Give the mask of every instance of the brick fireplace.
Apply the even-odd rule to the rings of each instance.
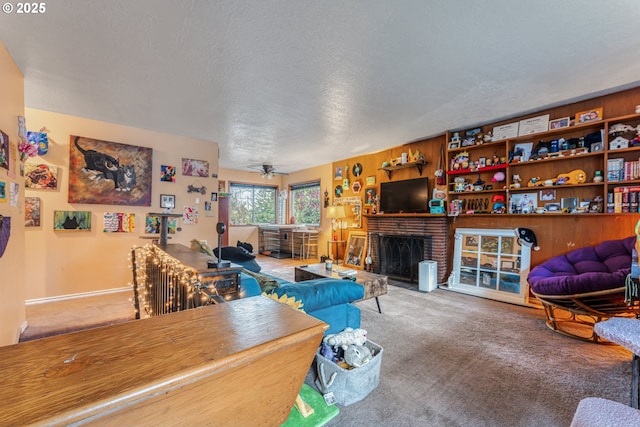
[[[439,284],[446,281],[447,221],[446,216],[394,214],[390,215],[369,215],[367,228],[371,247],[372,271],[377,273],[389,275],[389,277],[415,282],[417,278],[417,264],[423,260],[432,260],[437,262],[438,268],[437,280]]]

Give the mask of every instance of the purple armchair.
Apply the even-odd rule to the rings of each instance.
[[[632,253],[636,240],[634,236],[623,239],[605,241],[595,246],[576,249],[566,254],[553,257],[533,268],[528,276],[528,281],[532,292],[542,304],[547,318],[546,324],[551,329],[562,334],[589,341],[598,342],[598,337],[593,330],[595,323],[607,318],[615,316],[635,315],[638,310],[637,304],[628,304],[625,299],[626,281],[631,269]]]

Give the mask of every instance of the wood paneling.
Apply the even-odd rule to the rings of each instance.
[[[621,238],[633,235],[635,225],[640,218],[640,214],[602,215],[583,214],[567,216],[545,215],[474,215],[446,218],[448,236],[445,262],[438,264],[440,282],[441,268],[445,268],[446,274],[450,272],[453,236],[457,227],[476,228],[505,229],[521,227],[531,228],[535,231],[541,250],[532,253],[531,265],[534,266],[549,258],[582,246],[594,245],[604,240]],[[511,123],[526,118],[549,113],[552,119],[575,116],[576,112],[602,107],[604,119],[622,116],[635,113],[635,105],[640,105],[640,86],[608,95],[591,97],[577,102],[547,108],[524,115],[516,115],[498,122],[484,124],[483,128],[488,129],[501,124]],[[399,156],[404,152],[419,150],[429,163],[424,167],[422,176],[430,177],[430,189],[434,184],[434,173],[438,162],[440,145],[447,142],[444,134],[411,143],[401,145],[375,153],[349,158],[333,163],[333,167],[351,165],[359,161],[363,166],[362,180],[364,185],[367,176],[375,175],[377,190],[381,183],[389,180],[385,172],[379,169],[383,162]],[[420,177],[416,168],[408,168],[393,172],[391,180],[402,180]],[[583,166],[588,169],[590,177],[595,166],[592,159],[585,157]],[[536,173],[545,178],[552,171],[545,171],[546,166],[542,163]],[[366,229],[371,220],[367,216],[362,226]],[[350,189],[344,191],[344,196],[354,196]],[[579,189],[585,193],[577,196],[588,196],[589,189]],[[334,180],[334,187],[341,182]],[[371,207],[364,205],[365,211]],[[350,174],[351,182],[354,177]],[[364,189],[360,194],[364,196]],[[578,165],[568,164],[572,167]]]
[[[445,134],[408,144],[401,145],[397,147],[366,155],[350,158],[333,163],[333,170],[340,166],[344,168],[347,164],[351,170],[355,163],[361,163],[363,167],[363,172],[361,176],[357,178],[354,177],[352,172],[349,173],[350,182],[353,183],[354,178],[362,181],[363,189],[357,194],[350,189],[343,191],[343,197],[347,197],[360,196],[364,200],[365,190],[369,187],[375,187],[379,194],[380,182],[403,180],[422,177],[429,177],[429,188],[433,189],[435,182],[435,172],[440,154],[440,145],[445,143]],[[422,176],[419,172],[417,168],[413,167],[393,171],[391,179],[387,176],[386,172],[380,169],[384,162],[400,156],[404,152],[408,153],[410,149],[413,152],[419,151],[425,157],[427,164],[423,166]],[[370,176],[376,176],[376,182],[375,186],[366,186],[366,178]],[[343,181],[333,180],[333,189]],[[364,205],[365,213],[370,212],[371,206]],[[336,198],[332,190],[332,201]]]

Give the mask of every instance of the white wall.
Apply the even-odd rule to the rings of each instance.
[[[218,144],[211,141],[183,137],[33,109],[26,108],[27,126],[29,130],[38,130],[44,127],[49,131],[49,153],[33,159],[58,165],[58,191],[27,189],[25,195],[41,198],[42,208],[41,227],[26,229],[26,251],[30,264],[35,266],[27,271],[27,289],[26,296],[28,300],[126,287],[132,279],[127,257],[133,245],[142,246],[150,241],[139,238],[144,234],[145,215],[150,212],[161,212],[159,205],[160,194],[174,194],[176,198],[176,211],[181,212],[184,205],[197,206],[199,210],[198,224],[188,225],[178,221],[183,230],[175,234],[169,243],[180,243],[188,245],[193,238],[212,240],[216,238],[215,227],[217,220],[217,202],[212,205],[213,216],[205,216],[204,201],[210,199],[210,193],[217,191],[217,179],[210,176],[218,170]],[[80,136],[138,146],[151,147],[153,151],[152,180],[152,203],[150,207],[86,204],[68,204],[68,196],[70,135]],[[92,228],[90,232],[53,232],[53,210],[87,210],[92,212]],[[135,233],[104,233],[102,226],[104,212],[135,213]],[[182,157],[208,161],[210,165],[209,178],[181,176],[181,161]],[[176,183],[160,182],[160,168],[162,164],[177,166]],[[188,184],[207,187],[206,195],[186,192]]]
[[[6,249],[0,260],[0,271],[2,275],[0,282],[0,345],[7,345],[16,343],[19,337],[19,331],[25,320],[25,271],[36,269],[43,260],[39,258],[28,258],[28,265],[25,264],[24,191],[24,187],[19,170],[20,163],[15,160],[17,156],[18,132],[18,116],[24,115],[24,80],[22,75],[12,58],[0,40],[0,91],[2,98],[0,105],[0,129],[8,135],[12,148],[11,170],[0,168],[0,180],[6,184],[6,191],[7,199],[0,203],[0,215],[11,219],[11,230]],[[10,194],[9,189],[10,182],[19,185],[17,205],[12,206],[8,199]]]

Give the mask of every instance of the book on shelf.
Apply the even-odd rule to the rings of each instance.
[[[607,196],[607,212],[612,213],[634,213],[638,212],[640,201],[640,185],[632,185],[628,186],[622,186],[613,188],[613,193],[609,193]]]

